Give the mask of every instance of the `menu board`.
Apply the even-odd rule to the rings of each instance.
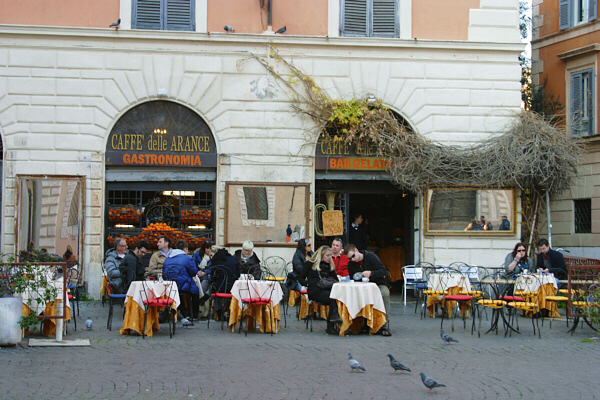
[[[324,236],[335,236],[342,235],[344,231],[343,215],[342,211],[338,210],[329,210],[327,211],[323,211],[322,216],[323,232]]]

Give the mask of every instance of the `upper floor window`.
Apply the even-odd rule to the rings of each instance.
[[[597,11],[597,0],[560,0],[559,7],[559,11],[560,29],[564,29],[588,22],[596,19]]]
[[[139,29],[164,30],[183,31],[195,31],[195,0],[133,0],[132,29]]]
[[[571,131],[573,136],[586,136],[594,134],[594,73],[594,69],[590,69],[577,72],[571,74],[571,93],[570,100]]]
[[[373,37],[398,37],[399,26],[398,21],[398,0],[341,0],[341,9],[340,36]]]

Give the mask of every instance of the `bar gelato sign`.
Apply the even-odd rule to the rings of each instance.
[[[178,104],[164,101],[155,101],[140,105],[129,111],[119,120],[109,135],[106,150],[106,165],[153,166],[194,167],[215,167],[217,158],[214,139],[205,121],[191,110]]]
[[[384,158],[377,156],[377,150],[373,144],[362,149],[357,149],[345,143],[344,138],[332,137],[321,137],[317,144],[315,159],[316,164],[315,167],[318,170],[354,170],[377,171],[385,171],[389,162]]]

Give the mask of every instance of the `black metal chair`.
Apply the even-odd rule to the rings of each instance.
[[[208,321],[207,322],[207,328],[210,328],[210,322],[212,318],[213,309],[217,312],[218,316],[221,321],[221,328],[223,331],[223,325],[225,321],[226,310],[228,310],[232,297],[231,292],[231,288],[235,279],[232,271],[228,268],[224,266],[211,266],[206,269],[209,271],[209,291],[210,297]]]
[[[145,338],[145,331],[147,320],[147,316],[149,311],[154,308],[159,312],[162,308],[167,307],[169,311],[167,313],[168,317],[169,331],[170,338],[172,338],[175,333],[175,322],[173,316],[178,311],[171,308],[174,302],[172,297],[175,290],[174,288],[176,284],[174,281],[156,282],[151,283],[148,281],[143,281],[142,289],[140,292],[143,300],[144,308],[144,321],[142,331],[142,337]],[[165,288],[164,295],[159,298],[149,298],[148,293],[152,292],[148,286],[151,284],[164,284]]]

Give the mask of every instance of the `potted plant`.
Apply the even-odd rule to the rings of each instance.
[[[35,262],[16,263],[16,256],[0,256],[0,345],[14,345],[21,341],[23,330],[36,326],[38,322],[37,314],[33,312],[27,316],[22,316],[23,310],[23,294],[27,294],[27,300],[25,304],[32,310],[56,299],[57,295],[57,287],[51,283],[52,277],[45,273],[40,273],[40,266]]]

